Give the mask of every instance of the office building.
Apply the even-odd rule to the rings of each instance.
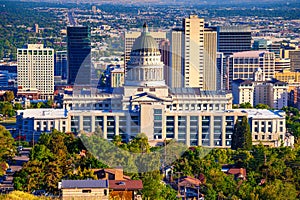
[[[239,109],[236,111],[247,112],[248,121],[252,135],[252,139],[253,145],[257,145],[261,144],[266,146],[275,147],[280,147],[282,142],[284,143],[284,146],[293,146],[294,139],[286,135],[285,112],[281,110],[275,110],[255,109]]]
[[[275,61],[275,71],[277,72],[290,71],[291,68],[290,63],[291,65],[290,60],[291,59],[286,58],[280,59],[281,58],[276,58]]]
[[[52,99],[54,91],[54,50],[50,48],[44,48],[42,44],[28,44],[28,47],[23,49],[17,49],[18,75],[18,93],[25,91],[37,91],[41,94],[40,98],[45,99]]]
[[[169,80],[169,76],[170,60],[170,41],[168,39],[164,39],[159,42],[159,48],[161,55],[161,60],[164,64],[164,78],[167,84],[168,84]]]
[[[67,43],[68,65],[68,84],[86,85],[90,85],[91,75],[91,49],[90,32],[90,28],[85,26],[67,26]]]
[[[172,29],[169,34],[170,45],[170,65],[168,75],[169,73],[169,79],[167,83],[168,83],[169,87],[174,88],[182,88],[184,85],[184,75],[183,77],[184,71],[184,55],[183,57],[184,51],[184,40],[185,42],[184,33],[184,29],[180,28],[175,28],[177,29]]]
[[[7,87],[8,85],[9,78],[9,74],[8,71],[0,71],[0,87]]]
[[[223,53],[219,52],[217,52],[217,65],[216,78],[217,90],[225,90],[227,86],[226,83],[227,83],[226,66],[226,59]]]
[[[205,90],[216,90],[217,86],[217,33],[212,28],[204,28],[204,20],[195,15],[191,15],[190,17],[184,19],[182,28],[176,28],[171,30],[168,36],[171,44],[170,51],[171,51],[170,60],[169,78],[168,85],[173,88],[183,87],[190,88],[199,88]]]
[[[288,83],[300,83],[300,72],[282,71],[284,72],[276,72],[274,76],[274,78],[280,81]]]
[[[54,72],[54,76],[58,76],[61,77],[62,80],[64,80],[68,78],[67,73],[68,69],[67,56],[67,51],[57,51],[55,54],[55,63]]]
[[[204,33],[204,54],[203,81],[204,79],[203,88],[205,90],[212,90],[212,91],[217,89],[217,62],[217,34],[214,30],[209,28],[205,28]]]
[[[238,52],[228,57],[228,61],[229,81],[229,89],[231,89],[231,85],[232,81],[237,79],[250,80],[254,80],[254,72],[258,70],[259,69],[261,69],[265,77],[265,80],[270,80],[274,77],[275,73],[275,56],[273,52],[261,51],[247,51],[243,52]]]
[[[296,50],[294,51],[289,51],[289,55],[290,61],[291,71],[300,71],[300,50]]]
[[[267,50],[267,51],[272,52],[276,55],[275,56],[277,59],[280,58],[281,50],[281,43],[273,42],[269,44],[268,43]]]
[[[234,97],[233,103],[236,104],[249,103],[253,106],[260,104],[265,104],[272,108],[278,109],[282,109],[283,107],[288,105],[288,84],[274,79],[270,81],[265,81],[263,73],[261,69],[255,72],[255,77],[253,81],[248,80],[244,81],[245,80],[240,79],[233,81],[232,87],[233,99]]]
[[[268,42],[266,39],[260,38],[259,39],[255,39],[253,43],[252,49],[255,50],[267,50]]]
[[[184,76],[184,87],[193,87],[197,88],[204,89],[204,19],[200,18],[196,15],[190,15],[190,17],[183,20],[184,38]]]
[[[218,52],[222,52],[226,57],[236,52],[249,51],[251,50],[251,39],[252,39],[251,35],[251,31],[250,27],[246,26],[223,26],[221,27],[217,27],[218,39]]]

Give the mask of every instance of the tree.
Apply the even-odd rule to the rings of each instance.
[[[239,149],[240,148],[248,150],[252,148],[252,138],[249,124],[246,116],[245,115],[242,119],[242,121],[237,120],[233,131],[231,148],[235,150]]]
[[[117,146],[120,146],[122,143],[122,137],[119,135],[115,135],[117,136],[114,136],[112,143]]]
[[[137,153],[149,153],[150,151],[150,146],[148,142],[148,137],[143,133],[139,133],[127,146],[130,152]]]
[[[257,109],[270,109],[270,107],[268,105],[264,104],[260,104],[262,103],[258,104],[254,107]]]
[[[11,117],[15,115],[15,112],[11,103],[9,102],[0,102],[0,110],[3,115]]]
[[[3,96],[4,101],[12,102],[10,101],[14,100],[15,96],[14,98],[14,94],[13,91],[6,91]]]
[[[18,103],[15,103],[14,105],[14,109],[17,110],[22,110],[23,109],[22,104]]]
[[[10,133],[5,127],[0,125],[0,175],[2,175],[3,174],[5,169],[6,169],[7,164],[7,160],[9,160],[13,158],[16,152],[16,149],[13,144],[14,144],[14,140]]]
[[[240,104],[239,108],[253,108],[250,102],[246,102],[241,104]]]

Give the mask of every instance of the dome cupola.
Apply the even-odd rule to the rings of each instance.
[[[165,86],[165,83],[163,75],[164,73],[163,71],[164,65],[161,61],[161,55],[159,50],[158,45],[154,38],[152,37],[148,31],[148,27],[146,23],[143,26],[143,30],[140,35],[135,41],[132,47],[129,63],[128,61],[127,66],[127,70],[126,74],[125,85],[130,86]]]

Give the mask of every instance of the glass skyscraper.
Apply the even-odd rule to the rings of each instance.
[[[91,49],[90,32],[90,28],[86,26],[68,26],[67,29],[67,42],[68,64],[68,84],[74,84],[74,83],[82,85],[89,85],[91,77]]]

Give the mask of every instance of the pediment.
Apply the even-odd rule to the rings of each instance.
[[[161,98],[158,97],[152,94],[146,93],[140,93],[142,94],[138,94],[131,97],[131,101],[136,102],[142,101],[147,102],[158,102],[165,101],[165,99]]]

